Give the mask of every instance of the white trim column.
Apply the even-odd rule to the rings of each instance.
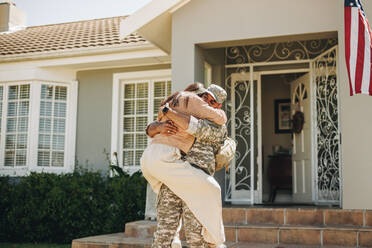
[[[30,93],[29,116],[29,122],[28,139],[28,143],[27,162],[30,171],[37,171],[38,149],[39,124],[40,116],[40,110],[41,88],[41,82],[33,82],[30,86]]]

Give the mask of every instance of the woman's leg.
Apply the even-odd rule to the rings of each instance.
[[[151,144],[145,151],[141,159],[141,169],[152,176],[149,181],[150,185],[158,185],[159,181],[165,184],[180,198],[185,202],[195,216],[207,231],[203,233],[204,238],[207,242],[214,243],[218,245],[224,243],[225,239],[222,218],[222,213],[221,190],[219,185],[216,180],[199,169],[192,167],[189,163],[182,160],[178,149],[170,146],[158,144]],[[153,178],[157,179],[151,182]]]

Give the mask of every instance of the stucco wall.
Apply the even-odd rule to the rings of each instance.
[[[325,1],[319,0],[283,0],[279,1],[273,0],[262,0],[258,1],[236,0],[227,1],[221,0],[200,0],[196,1],[192,1],[177,11],[173,14],[172,27],[173,36],[172,45],[172,76],[174,80],[180,83],[184,81],[193,81],[197,75],[194,70],[195,44],[204,43],[258,38],[308,33],[322,32],[339,30],[343,28],[343,4],[338,0],[329,0]],[[182,88],[182,85],[176,87]]]
[[[150,66],[127,68],[123,68],[99,70],[93,70],[81,71],[77,73],[77,79],[79,83],[79,87],[77,123],[76,150],[76,157],[79,163],[86,167],[87,165],[89,169],[107,171],[109,166],[104,153],[104,149],[109,152],[111,148],[111,122],[113,73],[142,71],[146,70],[169,69],[171,65],[157,65],[155,66]]]
[[[204,62],[209,63],[212,67],[212,83],[223,85],[224,77],[225,49],[222,48],[218,49],[204,49],[196,45],[195,50],[195,74],[194,81],[205,82],[204,75]]]
[[[349,209],[358,208],[372,209],[372,168],[370,154],[372,135],[371,123],[372,119],[371,97],[365,96],[358,96],[350,97],[346,71],[344,48],[344,36],[343,1],[337,0],[280,0],[262,0],[258,1],[236,0],[200,0],[192,1],[174,13],[172,23],[172,79],[175,84],[173,89],[178,90],[183,88],[187,82],[197,80],[200,74],[199,69],[195,69],[199,54],[195,48],[195,44],[273,37],[334,31],[338,31],[339,49],[338,74],[340,94],[342,144],[343,204],[343,208]],[[372,21],[372,2],[363,1],[366,14]]]

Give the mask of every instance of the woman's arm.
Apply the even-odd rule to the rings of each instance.
[[[217,109],[210,106],[205,101],[195,94],[191,93],[185,93],[180,97],[179,97],[180,104],[184,104],[185,107],[186,98],[188,98],[187,111],[187,113],[199,119],[206,119],[211,121],[218,125],[223,125],[227,122],[227,118],[225,112],[221,109]]]
[[[146,134],[151,138],[155,136],[157,134],[162,134],[168,136],[176,134],[176,133],[178,130],[178,128],[174,125],[172,121],[168,120],[167,121],[161,122],[156,121],[149,124],[146,129]]]
[[[167,110],[165,114],[162,110],[163,115],[164,114],[178,126],[195,137],[199,139],[204,139],[208,140],[209,134],[213,133],[212,137],[213,136],[220,136],[215,134],[224,133],[220,130],[226,129],[225,125],[221,126],[216,124],[208,120],[201,119],[197,119],[193,116],[184,114],[173,109],[166,105]],[[163,107],[161,110],[165,109]]]
[[[185,130],[188,129],[190,120],[190,116],[179,112],[171,108],[167,105],[166,104],[166,108],[169,110],[165,113],[163,111],[163,114],[165,114],[167,118],[173,121],[176,125]]]

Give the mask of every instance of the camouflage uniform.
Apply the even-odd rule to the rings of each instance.
[[[151,247],[156,247],[167,248],[171,247],[172,242],[173,238],[177,235],[177,230],[180,223],[181,216],[183,220],[186,238],[188,247],[195,248],[210,247],[204,240],[201,234],[202,232],[202,226],[182,199],[181,199],[176,195],[164,184],[162,184],[158,197],[157,208],[157,214],[158,218],[157,229],[154,235],[154,241]]]
[[[185,157],[185,160],[189,162],[190,164],[198,166],[210,175],[213,176],[215,172],[215,156],[225,140],[227,136],[227,129],[225,125],[219,126],[207,120],[200,120],[197,122],[197,126],[194,133],[191,133],[196,139],[193,145]]]
[[[172,192],[164,183],[161,187],[158,197],[157,206],[157,221],[158,219],[157,229],[154,235],[154,241],[152,247],[171,247],[171,243],[177,232],[177,228],[181,217],[183,217],[184,228],[188,247],[196,248],[207,247],[213,247],[213,245],[207,244],[202,237],[202,226],[184,202],[184,201]],[[218,126],[207,120],[198,120],[193,122],[195,125],[194,130],[191,134],[196,137],[196,139],[188,154],[183,158],[194,166],[200,167],[202,169],[209,175],[213,175],[215,171],[215,155],[220,147],[221,147],[227,135],[227,131],[226,126]]]
[[[157,204],[156,208],[157,212],[157,226],[156,231],[154,234],[154,240],[151,247],[161,248],[165,247],[167,248],[171,247],[172,241],[176,234],[178,226],[180,221],[182,210],[183,205],[185,205],[183,201],[178,197],[163,183],[157,197]]]

